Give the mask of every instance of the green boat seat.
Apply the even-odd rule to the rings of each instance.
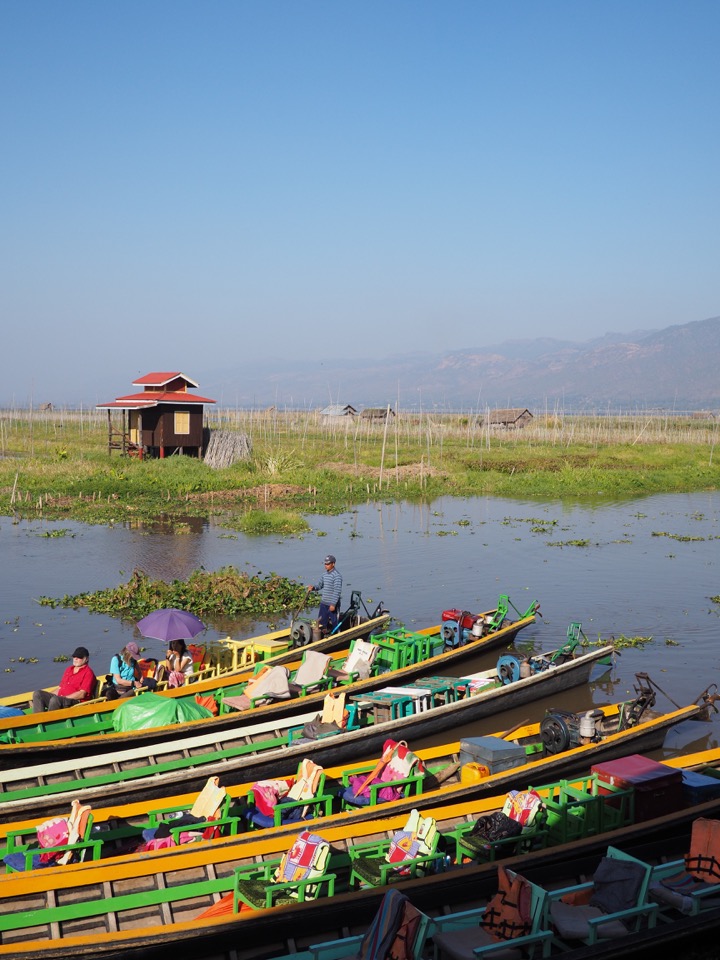
[[[326,774],[322,768],[306,757],[300,762],[294,779],[286,781],[260,781],[248,792],[247,807],[243,814],[250,828],[268,828],[286,823],[323,816],[328,816],[332,813],[333,795],[325,792]]]
[[[315,899],[322,894],[330,897],[334,895],[336,874],[326,872],[330,857],[330,844],[318,835],[303,830],[284,856],[266,861],[262,864],[249,865],[236,868],[234,875],[233,900],[233,912],[239,912],[241,908],[262,909]]]
[[[330,654],[326,654],[316,650],[306,650],[303,654],[302,662],[295,672],[289,678],[288,685],[293,696],[304,696],[309,693],[328,689],[332,684],[332,679],[328,674],[328,669],[331,658]]]
[[[177,806],[155,808],[148,813],[149,827],[142,832],[144,838],[148,843],[163,835],[170,835],[176,844],[189,839],[211,839],[222,831],[231,835],[237,835],[240,821],[238,817],[229,817],[231,798],[219,783],[219,777],[215,776],[209,778],[191,807]]]
[[[369,887],[384,886],[403,879],[423,876],[436,870],[445,857],[437,848],[440,837],[435,819],[431,817],[422,817],[416,808],[411,813],[403,829],[395,834],[391,839],[359,844],[349,848],[350,862],[349,886]]]
[[[100,858],[101,842],[100,837],[92,838],[93,818],[90,807],[75,799],[71,805],[71,811],[67,817],[56,817],[45,821],[37,827],[8,832],[6,838],[6,853],[4,859],[7,874],[57,865],[64,865],[79,860],[85,860],[90,852],[90,859],[96,860]]]
[[[511,856],[547,846],[548,832],[544,829],[547,815],[546,806],[541,796],[535,791],[531,789],[526,791],[510,791],[500,812],[509,822],[508,825],[517,823],[518,831],[503,837],[490,837],[481,829],[489,817],[481,817],[477,823],[464,825],[456,832],[456,861],[460,864],[467,860],[480,863],[491,862],[504,856]]]

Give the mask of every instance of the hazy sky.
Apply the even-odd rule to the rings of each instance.
[[[0,296],[4,360],[0,403],[103,401],[129,391],[133,378],[151,370],[183,370],[213,397],[207,371],[250,363],[265,367],[274,357],[303,363],[422,350],[438,352],[539,335],[582,340],[610,331],[660,328],[720,314],[718,217],[720,3],[713,0],[124,0],[0,0],[1,172]]]

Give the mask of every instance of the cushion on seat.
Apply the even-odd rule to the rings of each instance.
[[[497,943],[496,939],[480,926],[475,926],[434,934],[433,940],[441,955],[452,960],[476,960],[475,950],[479,947]],[[522,954],[521,949],[512,947],[510,941],[507,948],[493,951],[493,957],[499,960],[521,960]]]

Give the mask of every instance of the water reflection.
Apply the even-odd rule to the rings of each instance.
[[[720,526],[716,493],[652,497],[628,502],[587,505],[483,498],[440,498],[430,506],[401,503],[365,504],[339,517],[308,517],[313,533],[285,539],[248,537],[191,517],[178,531],[162,523],[130,527],[38,522],[20,523],[0,517],[0,546],[4,575],[0,584],[0,691],[9,693],[55,682],[61,666],[52,659],[81,643],[90,649],[95,667],[103,671],[110,658],[132,635],[135,624],[81,610],[50,609],[36,604],[41,595],[56,597],[116,586],[138,568],[154,578],[183,579],[195,570],[233,565],[250,573],[278,573],[302,583],[314,582],[326,552],[334,552],[345,581],[345,599],[353,588],[360,590],[369,607],[383,599],[395,617],[409,627],[438,623],[442,610],[454,607],[478,611],[495,605],[499,593],[507,593],[520,611],[538,598],[543,617],[521,635],[521,646],[536,653],[562,644],[569,623],[578,620],[589,638],[653,637],[647,647],[625,649],[609,676],[597,679],[590,693],[595,703],[631,696],[635,672],[645,671],[679,703],[695,699],[708,683],[719,679],[718,621],[720,606],[709,599],[719,593],[717,561]],[[205,640],[265,632],[266,623],[227,622],[211,624]],[[491,666],[498,656],[488,653],[476,669]],[[19,656],[40,658],[38,664],[18,663]],[[571,702],[587,690],[566,695]],[[272,627],[289,620],[289,610]]]

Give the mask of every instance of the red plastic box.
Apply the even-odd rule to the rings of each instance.
[[[599,781],[598,787],[602,792],[602,783],[626,789],[632,787],[635,793],[635,821],[639,822],[651,819],[683,808],[683,790],[682,771],[673,768],[638,754],[625,757],[597,764],[591,767],[591,772],[596,773]]]

